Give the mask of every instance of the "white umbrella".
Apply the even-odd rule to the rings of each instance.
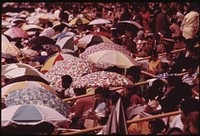
[[[96,19],[90,22],[88,25],[94,25],[103,24],[107,24],[111,23],[109,20],[101,18],[97,19]]]

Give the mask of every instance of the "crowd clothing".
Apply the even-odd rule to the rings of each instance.
[[[191,75],[187,74],[182,77],[182,81],[185,83],[186,83],[192,86],[194,85],[193,80],[197,78],[197,74],[198,74],[196,71],[195,73]]]
[[[194,38],[194,37],[197,33],[199,29],[199,13],[194,11],[192,11],[187,14],[185,16],[181,25],[182,35],[185,39]]]

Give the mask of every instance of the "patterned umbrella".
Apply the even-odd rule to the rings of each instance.
[[[114,24],[112,28],[116,28],[118,33],[123,34],[125,34],[126,31],[131,31],[135,33],[136,35],[137,33],[139,30],[139,29],[143,29],[143,27],[138,23],[134,21],[121,21],[119,22],[115,24]]]
[[[15,44],[11,42],[12,43],[4,44],[3,42],[2,47],[2,51],[1,52],[5,54],[8,54],[12,56],[17,56],[21,54],[23,52],[16,46],[15,45]]]
[[[27,64],[21,63],[15,63],[11,64],[7,64],[2,66],[2,71],[1,71],[2,73],[1,74],[6,76],[11,79],[12,78],[18,77],[26,75],[32,75],[39,76],[46,80],[46,81],[50,81],[44,74],[40,72],[35,68]]]
[[[49,91],[48,91],[45,89],[37,87],[33,86],[35,87],[32,87],[21,89],[14,90],[9,93],[7,97],[5,97],[5,103],[7,107],[14,106],[14,105],[29,104],[43,105],[51,108],[57,111],[61,114],[66,117],[68,116],[68,112],[69,108],[68,104],[64,102],[56,95]]]
[[[59,127],[68,126],[70,120],[65,117],[53,109],[46,106],[41,105],[37,105],[28,104],[24,105],[18,105],[6,108],[1,111],[2,112],[1,117],[1,127],[5,127],[10,125],[14,123],[18,125],[35,125],[39,124],[43,122],[47,122],[52,124],[53,125],[57,128]]]
[[[42,73],[45,73],[52,68],[53,65],[58,61],[71,59],[75,57],[76,56],[71,55],[73,54],[67,53],[56,53],[52,55],[47,58],[40,70]]]
[[[69,24],[77,26],[77,25],[81,25],[88,24],[90,21],[87,19],[83,17],[77,17],[73,19],[69,22]]]
[[[72,76],[73,80],[76,80],[79,76],[80,78],[83,74],[90,73],[91,73],[96,70],[91,63],[90,63],[86,60],[80,58],[76,58],[75,56],[75,58],[67,60],[64,60],[56,62],[56,64],[46,73],[45,74],[50,80],[51,78],[51,83],[50,85],[54,88],[58,88],[58,89],[62,88],[61,80],[61,76],[68,74],[68,75]]]
[[[139,66],[139,63],[135,60],[129,56],[125,54],[118,51],[110,50],[102,50],[104,51],[99,51],[91,54],[89,55],[88,56],[88,60],[96,64],[98,64],[102,66],[100,67],[106,68],[116,66],[120,68],[128,68],[132,66],[137,66],[135,65]]]
[[[62,51],[67,52],[68,51],[73,52],[77,50],[78,48],[74,43],[75,37],[71,36],[67,36],[60,39],[57,39],[57,40],[55,44],[59,46]]]
[[[122,75],[114,72],[100,71],[92,73],[81,77],[73,82],[71,86],[74,88],[89,87],[117,87],[122,86],[133,85],[133,82],[129,79]]]
[[[87,48],[89,46],[97,44],[105,42],[103,43],[112,43],[113,45],[113,42],[111,40],[104,36],[96,35],[88,34],[90,35],[87,35],[79,39],[76,45],[79,47],[83,48]]]
[[[103,24],[107,24],[111,23],[109,20],[101,18],[97,18],[99,19],[95,19],[91,21],[88,25],[96,25]]]
[[[17,38],[28,38],[28,35],[26,31],[21,28],[17,27],[13,27],[4,32],[4,34],[10,36],[12,39]]]
[[[22,82],[17,82],[9,84],[3,87],[1,91],[2,92],[1,95],[6,96],[12,91],[14,90],[23,89],[35,86],[35,87],[39,87],[47,90],[50,91],[55,94],[58,95],[58,93],[52,88],[47,84],[43,82],[39,81],[20,81]]]
[[[99,43],[99,44],[91,46],[91,47],[86,48],[86,50],[78,56],[84,59],[86,59],[89,57],[87,56],[95,52],[105,50],[113,50],[121,52],[129,56],[131,56],[131,52],[125,49],[124,47],[117,44],[103,43]]]

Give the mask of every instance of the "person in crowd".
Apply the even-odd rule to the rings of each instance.
[[[141,14],[142,18],[142,24],[144,31],[145,32],[150,29],[150,14],[148,10],[148,6],[144,4],[144,5],[141,6],[139,14]]]
[[[59,92],[60,98],[62,98],[62,99],[71,97],[75,96],[74,91],[71,87],[70,89],[70,86],[73,81],[72,77],[69,75],[65,75],[61,77],[62,81],[62,85],[63,89]]]
[[[149,124],[148,127],[149,125],[150,135],[161,135],[166,126],[165,125],[164,121],[162,119],[158,118],[154,119],[149,121]]]
[[[156,50],[153,50],[151,56],[151,61],[149,62],[149,66],[148,71],[153,74],[157,74],[156,73],[158,70],[158,64],[162,61],[158,58],[158,54]]]
[[[173,19],[172,17],[171,22],[172,23],[169,27],[169,28],[172,34],[171,37],[173,38],[181,36],[181,33],[180,28],[177,23],[177,21],[174,17]]]
[[[92,108],[93,103],[94,99],[91,95],[90,97],[86,97],[82,98],[76,100],[73,106],[71,106],[70,110],[71,114],[70,117],[72,121],[71,125],[70,123],[70,128],[78,128],[83,129],[84,127],[83,121],[81,121],[82,119],[80,118],[84,118],[86,115],[87,111],[91,108]],[[86,94],[86,89],[84,88],[74,88],[74,92],[76,96],[78,96]]]
[[[132,18],[132,14],[131,14],[127,5],[124,5],[123,10],[123,12],[120,16],[120,21],[131,20]]]
[[[174,128],[170,128],[167,133],[167,135],[183,135],[183,132],[180,128],[176,127],[172,127]]]
[[[198,4],[194,2],[195,3],[191,3],[188,8],[188,11],[184,18],[182,23],[181,26],[180,30],[182,31],[182,35],[185,39],[194,38],[199,30],[199,6]]]
[[[190,99],[189,99],[182,101],[180,106],[181,108],[181,120],[183,124],[183,133],[188,135],[193,134],[191,135],[195,135],[199,134],[199,100],[192,98]]]

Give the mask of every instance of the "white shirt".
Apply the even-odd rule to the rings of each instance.
[[[181,120],[181,114],[180,114],[176,116],[172,121],[170,125],[170,128],[177,127],[181,129],[182,131],[183,129],[183,124]]]

